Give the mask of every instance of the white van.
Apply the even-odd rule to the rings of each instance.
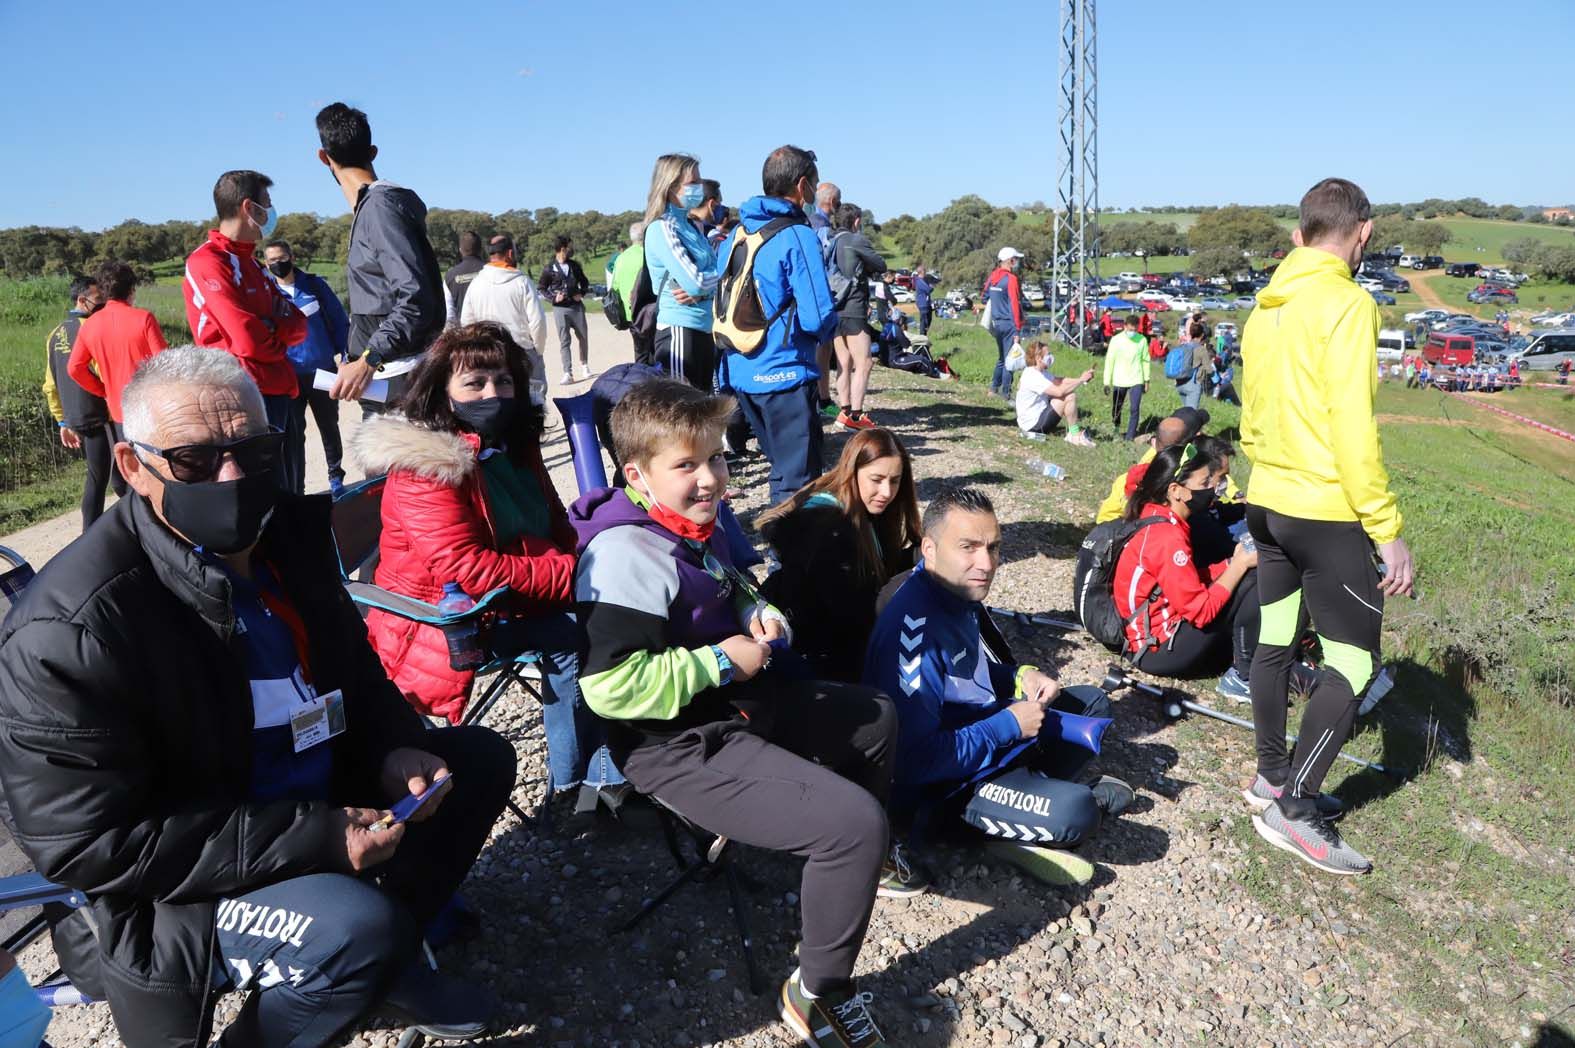
[[[1552,371],[1565,361],[1575,362],[1575,331],[1564,329],[1533,332],[1531,343],[1516,356],[1522,370]]]
[[[1398,266],[1402,268],[1422,268],[1418,264],[1423,257],[1410,254],[1405,254],[1399,259]]]
[[[1398,329],[1384,329],[1380,331],[1377,343],[1377,359],[1381,362],[1400,362],[1406,354],[1415,350],[1415,336],[1409,331]]]

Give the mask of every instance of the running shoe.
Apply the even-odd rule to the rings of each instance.
[[[570,371],[565,370],[562,374],[560,380],[560,385],[568,386],[575,383],[575,379]]]
[[[780,1012],[785,1023],[797,1034],[804,1044],[813,1048],[885,1048],[886,1043],[867,1008],[873,999],[873,993],[851,991],[810,996],[801,983],[801,971],[796,969],[783,985],[780,997]]]
[[[1315,813],[1302,817],[1290,817],[1284,813],[1281,802],[1274,802],[1261,813],[1252,817],[1252,823],[1258,834],[1271,844],[1289,852],[1318,869],[1337,875],[1359,875],[1371,872],[1372,864],[1368,859],[1345,842],[1339,833],[1327,819]]]
[[[1275,787],[1263,775],[1257,774],[1252,785],[1242,791],[1242,797],[1254,810],[1261,813],[1282,796],[1284,787]],[[1340,818],[1346,813],[1342,802],[1336,796],[1321,792],[1315,800],[1319,815],[1332,821]]]
[[[1251,702],[1251,695],[1249,683],[1233,666],[1222,676],[1218,679],[1215,689],[1217,693],[1239,704],[1246,704]]]
[[[1041,882],[1059,886],[1090,883],[1094,874],[1094,866],[1086,860],[1067,850],[1044,847],[991,838],[984,844],[986,853],[1023,871]]]
[[[835,425],[839,428],[845,430],[854,430],[860,428],[858,424],[857,418],[846,409],[840,409],[834,420]]]
[[[891,845],[888,858],[884,864],[876,892],[877,896],[889,898],[908,898],[928,891],[930,879],[919,866],[910,862],[905,854],[903,845],[894,841]]]
[[[1075,446],[1090,448],[1095,446],[1095,442],[1082,431],[1080,429],[1077,433],[1067,433],[1064,438],[1066,442]]]
[[[596,376],[600,372],[591,368],[587,365],[582,365],[579,371],[579,381],[587,381]]]
[[[872,420],[867,412],[860,412],[852,422],[852,428],[859,429],[870,429],[877,428],[877,423]]]

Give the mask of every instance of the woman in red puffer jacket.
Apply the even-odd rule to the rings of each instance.
[[[543,413],[529,402],[529,365],[524,353],[500,325],[484,323],[446,330],[430,347],[396,413],[366,420],[352,439],[352,452],[368,475],[387,473],[376,585],[431,604],[441,600],[445,583],[454,583],[475,598],[503,585],[513,591],[502,607],[506,617],[486,637],[491,654],[503,656],[534,650],[542,655],[544,725],[554,789],[560,793],[584,785],[589,791],[623,781],[602,746],[601,724],[584,705],[577,686],[579,631],[571,613],[575,536],[543,463],[539,442]],[[451,668],[446,638],[441,630],[374,609],[367,618],[370,638],[392,680],[416,709],[458,723],[471,693],[475,674]]]

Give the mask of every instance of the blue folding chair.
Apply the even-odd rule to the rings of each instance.
[[[438,627],[446,632],[469,624],[495,608],[507,597],[508,587],[497,587],[479,598],[472,609],[458,614],[444,614],[433,604],[389,591],[369,581],[378,558],[382,523],[381,506],[387,476],[377,476],[344,488],[334,501],[331,520],[343,583],[352,600],[363,609],[375,608],[411,622]],[[465,709],[460,723],[468,726],[480,723],[514,683],[540,705],[543,697],[531,674],[539,675],[540,653],[525,652],[507,656],[493,656],[477,671],[476,681],[486,683]],[[510,799],[507,806],[525,823],[532,819]],[[542,806],[544,810],[550,789],[544,790]]]

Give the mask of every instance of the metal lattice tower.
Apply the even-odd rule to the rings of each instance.
[[[1068,319],[1068,304],[1084,299],[1089,278],[1097,277],[1097,260],[1100,254],[1099,227],[1097,84],[1097,39],[1094,0],[1060,0],[1059,124],[1061,158],[1054,226],[1054,262],[1048,296],[1057,338],[1074,345],[1083,344],[1084,314],[1080,310],[1075,322]]]

